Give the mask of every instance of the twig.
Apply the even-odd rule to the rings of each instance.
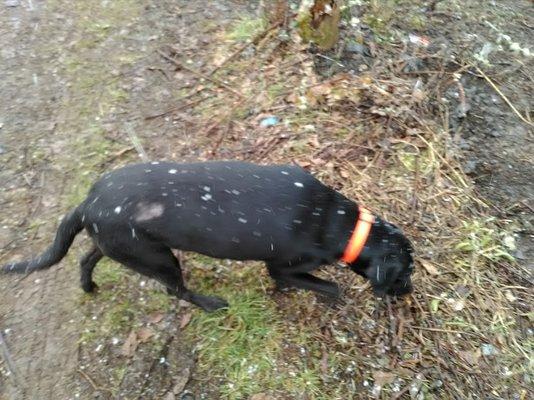
[[[149,159],[138,137],[131,126],[130,125],[126,125],[126,130],[129,137],[132,142],[132,143],[139,155],[143,161],[148,163]]]
[[[397,330],[395,316],[392,309],[391,300],[388,296],[386,299],[388,313],[389,325],[389,329],[390,343],[393,348],[397,340],[396,335]]]
[[[149,120],[165,116],[171,113],[182,110],[185,108],[188,108],[197,104],[203,101],[204,101],[204,97],[199,99],[195,100],[182,105],[171,108],[161,113],[147,116],[143,119],[148,120]]]
[[[478,334],[470,332],[456,330],[452,330],[436,328],[417,326],[410,325],[411,328],[421,330],[429,331],[434,332],[438,332],[456,334],[460,334],[478,337],[482,336],[483,338],[483,335]]]
[[[252,40],[248,41],[241,46],[222,62],[218,65],[213,68],[208,74],[208,77],[212,75],[230,61],[237,57],[240,54],[248,47],[251,45],[255,45],[269,33],[273,30],[277,28],[281,25],[281,22],[277,22],[255,36]]]
[[[197,71],[191,68],[186,66],[164,52],[160,50],[156,50],[162,57],[176,65],[176,66],[202,78],[206,80],[210,81],[215,84],[226,89],[237,96],[241,98],[243,97],[242,94],[227,84],[221,81],[203,73]]]
[[[502,92],[490,78],[477,66],[475,66],[475,67],[478,72],[490,85],[502,98],[515,113],[522,121],[529,125],[533,126],[534,124],[523,116],[510,101]]]
[[[103,387],[98,386],[91,377],[82,370],[78,368],[77,372],[79,373],[88,381],[95,391],[106,391],[110,393],[112,393],[114,392],[110,389]]]
[[[217,151],[224,139],[228,134],[231,130],[232,126],[232,121],[229,121],[227,125],[227,129],[219,135],[219,137],[214,144],[210,152],[212,156],[215,156]]]
[[[2,357],[5,361],[8,369],[10,373],[10,376],[15,386],[20,386],[20,384],[18,378],[18,373],[10,354],[9,350],[5,341],[2,334],[1,329],[0,331],[0,346],[2,353]]]
[[[214,129],[221,124],[227,119],[231,117],[235,109],[239,107],[244,103],[250,101],[256,95],[252,95],[247,98],[243,98],[235,104],[233,106],[230,110],[230,111],[225,113],[216,121],[207,127],[201,134],[202,136],[206,136]]]
[[[319,53],[318,53],[315,55],[321,58],[325,59],[334,63],[343,68],[346,67],[343,64],[336,60],[330,57],[323,55]]]

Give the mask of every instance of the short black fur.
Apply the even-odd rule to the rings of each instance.
[[[189,290],[184,284],[180,264],[170,249],[193,251],[217,258],[265,261],[270,275],[280,287],[294,286],[333,296],[340,295],[337,284],[323,280],[311,274],[315,269],[340,259],[351,235],[359,214],[358,205],[325,185],[301,168],[287,165],[259,166],[248,162],[216,162],[181,164],[166,162],[130,165],[106,174],[94,184],[85,201],[63,219],[52,246],[40,257],[4,266],[2,272],[29,272],[50,267],[62,259],[78,233],[84,228],[93,240],[93,247],[81,260],[81,286],[88,293],[97,287],[92,279],[93,268],[104,255],[144,275],[158,280],[167,287],[168,292],[210,311],[228,306],[222,298],[201,295]],[[406,294],[412,290],[411,275],[413,269],[412,246],[397,227],[377,217],[361,255],[349,267],[355,272],[369,279],[377,296]]]

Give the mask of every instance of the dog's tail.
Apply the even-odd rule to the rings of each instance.
[[[80,210],[76,208],[64,217],[60,224],[53,244],[42,254],[38,257],[23,261],[5,265],[0,268],[0,273],[7,273],[11,272],[20,273],[29,273],[34,271],[48,268],[59,262],[67,253],[75,237],[83,228],[83,224],[80,215]]]

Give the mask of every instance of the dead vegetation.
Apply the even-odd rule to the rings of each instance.
[[[326,273],[345,286],[344,302],[329,307],[299,293],[276,301],[278,323],[290,327],[290,333],[267,345],[277,371],[288,379],[280,382],[261,369],[260,385],[244,386],[238,382],[249,363],[242,361],[237,374],[225,374],[234,363],[229,336],[213,340],[213,334],[236,314],[193,318],[192,331],[212,339],[201,339],[200,371],[222,379],[224,383],[211,389],[236,399],[262,389],[276,398],[347,398],[372,396],[378,398],[526,398],[532,364],[532,342],[528,340],[527,328],[531,323],[532,295],[527,275],[509,253],[513,240],[507,224],[490,217],[491,209],[478,195],[460,167],[461,154],[447,121],[455,106],[444,100],[444,92],[452,87],[459,91],[458,108],[466,107],[459,73],[478,73],[469,63],[452,62],[442,50],[427,46],[424,38],[416,36],[402,45],[366,43],[372,54],[372,69],[362,63],[357,71],[349,71],[349,60],[342,47],[330,55],[315,54],[277,25],[264,31],[254,43],[240,45],[229,39],[219,51],[231,57],[215,56],[214,74],[197,82],[206,94],[201,103],[183,103],[193,118],[204,122],[199,134],[204,150],[201,159],[235,158],[264,163],[294,162],[308,169],[319,178],[401,226],[416,243],[418,258],[415,294],[406,299],[383,303],[374,299],[361,280],[341,269],[329,269]],[[292,367],[309,376],[301,388],[292,384]],[[332,60],[328,69],[321,65],[324,58]],[[220,359],[212,353],[224,345]],[[247,328],[230,324],[229,330]],[[259,291],[266,293],[262,277]],[[167,49],[166,58],[177,56]]]

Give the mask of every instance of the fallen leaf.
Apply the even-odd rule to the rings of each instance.
[[[144,343],[146,343],[155,333],[152,329],[144,327],[138,330],[137,334],[139,342]]]
[[[517,299],[510,290],[505,290],[504,294],[505,294],[506,299],[510,302],[515,302]]]
[[[156,313],[149,314],[147,320],[149,323],[156,324],[160,322],[163,319],[164,315],[164,314],[156,312]]]
[[[128,337],[124,343],[121,349],[121,354],[125,356],[130,357],[134,354],[138,344],[137,334],[133,331],[131,331]]]
[[[322,356],[320,364],[320,368],[323,375],[326,375],[328,372],[328,354],[326,350],[324,348],[322,351]]]
[[[319,148],[321,147],[319,140],[317,135],[313,135],[309,138],[309,142],[312,147]]]
[[[375,385],[382,387],[387,384],[389,384],[393,382],[397,376],[393,373],[380,371],[377,371],[373,373],[373,378]]]
[[[309,167],[311,164],[311,163],[307,161],[303,161],[297,160],[295,161],[300,167],[305,168]]]
[[[503,242],[506,247],[510,250],[516,250],[516,242],[514,237],[510,235],[506,235],[503,239]]]
[[[172,392],[168,392],[163,398],[163,400],[175,400],[176,398],[174,393]]]
[[[457,299],[459,300],[454,300],[451,302],[451,306],[454,311],[461,311],[465,306],[465,300],[463,299]]]
[[[175,383],[173,388],[173,392],[175,395],[179,395],[185,388],[186,385],[190,378],[190,369],[188,368],[184,368],[186,369],[181,370],[181,374],[179,376],[175,377],[174,381]]]
[[[473,366],[477,365],[480,357],[481,356],[481,352],[482,351],[479,350],[475,351],[459,351],[460,357],[469,364]]]
[[[192,313],[190,312],[185,314],[184,314],[181,319],[180,326],[181,330],[182,329],[188,325],[191,320],[192,317]]]
[[[326,163],[323,159],[319,158],[312,158],[311,161],[314,165],[319,165],[317,166],[324,165]]]
[[[436,267],[428,261],[426,260],[421,259],[420,262],[423,267],[426,271],[428,273],[431,275],[435,276],[440,275],[440,273]]]
[[[191,306],[192,305],[188,302],[184,300],[179,300],[178,304],[179,304],[180,307],[187,308]]]
[[[430,308],[432,313],[436,313],[438,311],[440,302],[440,299],[432,299],[430,303]]]
[[[342,169],[341,168],[340,173],[341,177],[345,179],[349,178],[350,176],[350,174],[346,171]]]
[[[250,400],[275,400],[275,398],[267,394],[263,393],[259,393],[252,396],[251,396]]]

